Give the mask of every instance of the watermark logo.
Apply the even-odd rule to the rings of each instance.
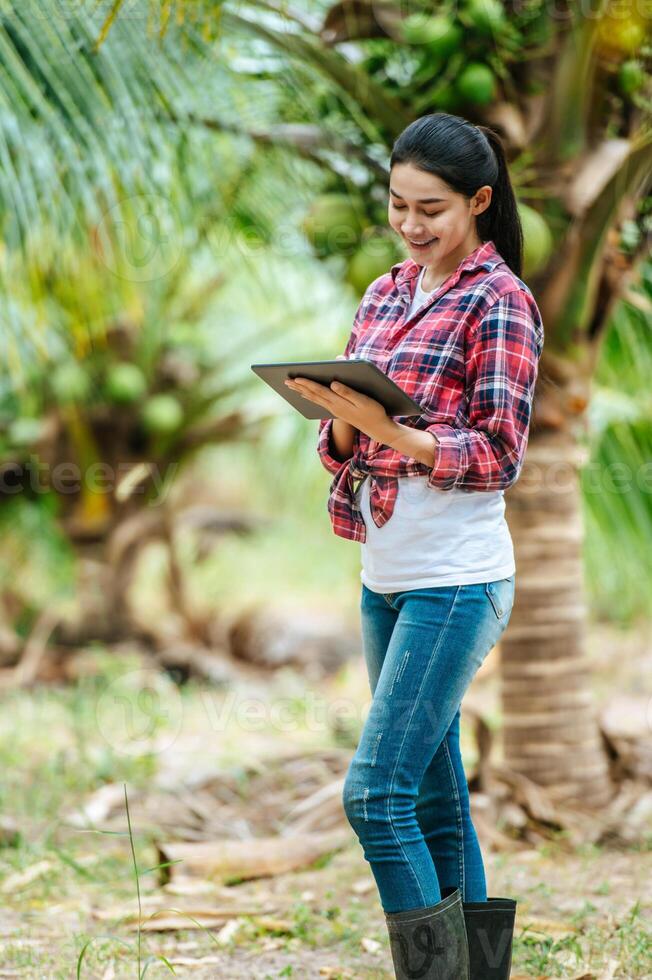
[[[176,266],[182,254],[183,243],[168,201],[163,195],[147,193],[121,200],[106,211],[93,231],[93,247],[106,267],[119,278],[134,282],[147,282],[164,277]]]
[[[172,746],[181,729],[183,714],[182,698],[173,681],[165,674],[153,668],[140,668],[118,676],[112,680],[100,695],[96,705],[96,719],[98,731],[112,748],[123,755],[141,755],[147,752],[159,753]]]

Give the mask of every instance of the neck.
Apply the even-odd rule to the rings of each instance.
[[[426,266],[423,274],[422,283],[424,290],[431,291],[443,283],[455,270],[464,259],[468,255],[483,244],[475,234],[466,238],[456,249],[449,253],[440,260]]]

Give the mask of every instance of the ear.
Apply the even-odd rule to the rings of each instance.
[[[493,192],[493,190],[490,185],[484,185],[475,194],[473,199],[472,214],[477,215],[483,213],[490,206]]]

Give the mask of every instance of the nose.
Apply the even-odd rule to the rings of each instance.
[[[418,237],[423,234],[424,230],[424,225],[412,225],[408,219],[401,225],[401,229],[403,233],[408,237]]]

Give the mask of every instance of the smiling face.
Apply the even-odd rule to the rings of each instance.
[[[391,171],[389,187],[388,216],[390,225],[406,244],[411,258],[421,265],[427,265],[433,277],[445,275],[454,270],[459,262],[482,243],[477,234],[475,217],[490,206],[492,190],[489,185],[482,186],[470,200],[463,195],[453,191],[442,179],[409,163],[394,164]]]

